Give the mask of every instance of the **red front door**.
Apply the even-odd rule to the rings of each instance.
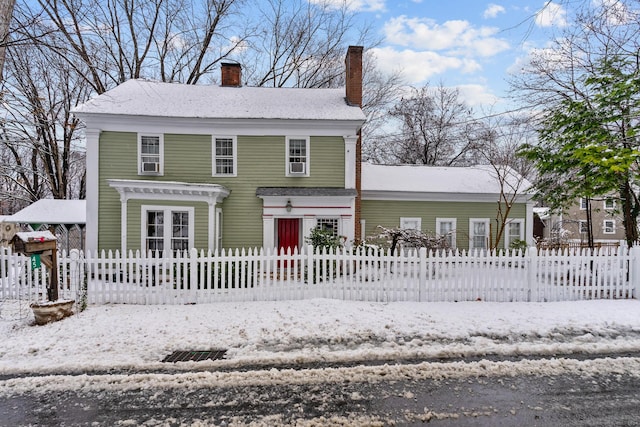
[[[289,247],[292,251],[299,246],[299,218],[294,218],[292,219],[278,219],[278,248],[286,251]]]

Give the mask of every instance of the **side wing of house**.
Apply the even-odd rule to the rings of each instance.
[[[494,246],[501,223],[498,214],[500,191],[491,170],[484,168],[443,168],[424,166],[387,166],[363,164],[362,222],[363,235],[369,237],[381,234],[378,225],[387,228],[414,228],[433,235],[446,236],[451,248],[464,249],[486,249],[490,247],[508,248],[517,241],[524,241],[529,245],[533,245],[533,201],[524,191],[529,185],[523,182],[521,195],[516,194],[508,214],[502,235]],[[501,202],[501,208],[505,213],[505,205]]]

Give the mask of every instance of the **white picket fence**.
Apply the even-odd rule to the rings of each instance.
[[[59,296],[93,304],[117,303],[140,304],[188,304],[230,301],[290,300],[316,298],[369,301],[532,301],[536,302],[590,299],[610,299],[637,298],[640,287],[640,246],[614,253],[584,250],[578,253],[544,251],[540,253],[534,248],[521,252],[428,252],[424,249],[403,251],[399,254],[391,254],[382,250],[342,249],[333,252],[315,251],[311,248],[285,253],[260,249],[225,251],[214,253],[194,250],[169,258],[156,257],[151,254],[129,253],[125,256],[117,252],[83,253],[76,251],[59,254]],[[46,299],[48,278],[44,268],[33,269],[28,257],[0,250],[0,299],[24,299],[32,301]]]

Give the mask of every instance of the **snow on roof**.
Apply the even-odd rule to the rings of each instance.
[[[494,194],[500,192],[500,185],[497,179],[497,174],[491,166],[456,167],[442,167],[419,165],[378,165],[362,163],[362,190],[369,191],[409,192],[436,193]],[[518,188],[518,193],[523,193],[530,187],[530,183],[525,179]],[[510,168],[508,174],[513,176],[513,182],[521,177]]]
[[[132,79],[90,100],[74,109],[75,114],[106,114],[163,117],[273,119],[328,120],[365,120],[365,115],[359,107],[346,104],[344,89],[315,89],[248,87],[224,87],[212,85],[192,85],[158,82],[140,79]]]
[[[5,222],[32,224],[86,224],[86,200],[80,200],[41,199],[5,219]]]

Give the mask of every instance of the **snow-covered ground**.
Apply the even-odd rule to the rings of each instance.
[[[225,303],[201,305],[171,306],[108,305],[94,306],[61,321],[42,326],[35,326],[28,307],[20,312],[24,316],[9,315],[12,308],[8,302],[0,303],[0,374],[13,376],[23,373],[90,372],[119,369],[144,370],[168,369],[184,370],[259,364],[366,360],[497,355],[560,355],[579,352],[590,353],[640,352],[640,300],[609,300],[551,303],[498,303],[476,302],[446,303],[372,303],[317,299],[303,301]],[[218,361],[162,363],[164,357],[177,350],[205,350],[228,349],[226,359]]]

